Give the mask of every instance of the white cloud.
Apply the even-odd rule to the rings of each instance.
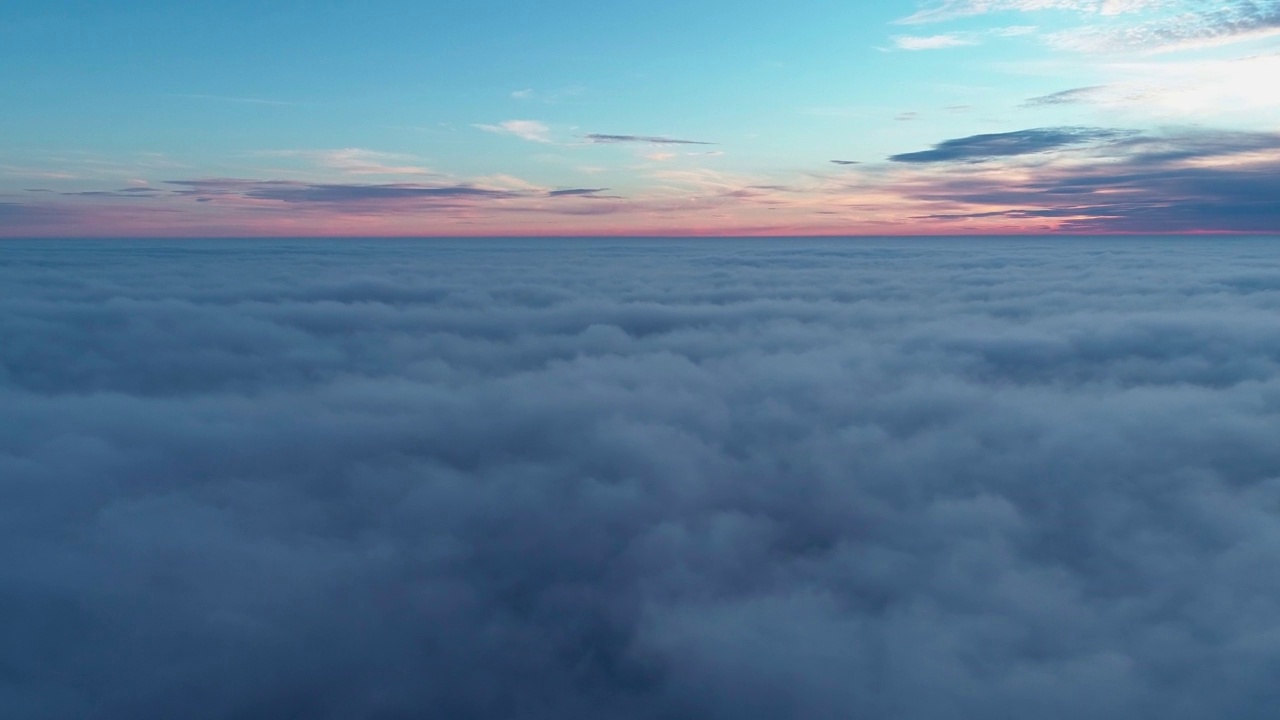
[[[939,5],[921,10],[898,21],[899,24],[919,24],[945,21],[1000,12],[1031,12],[1049,10],[1064,10],[1106,16],[1121,15],[1166,6],[1175,0],[948,0]]]
[[[296,157],[308,159],[323,167],[352,175],[440,175],[434,169],[410,163],[417,159],[409,155],[383,152],[359,148],[343,148],[326,150],[287,150],[267,151],[259,154],[264,156],[287,157]]]
[[[1164,52],[1217,46],[1262,39],[1280,35],[1280,2],[1257,3],[1245,1],[1225,4],[1209,9],[1181,13],[1125,26],[1086,26],[1049,35],[1049,42],[1058,48],[1084,52],[1107,52],[1132,50],[1154,52]]]
[[[530,141],[544,143],[550,143],[550,128],[542,122],[531,120],[509,120],[496,124],[476,124],[475,127],[489,132],[512,135]]]
[[[1165,51],[1219,45],[1280,35],[1280,3],[1275,0],[1230,0],[1214,3],[1191,0],[950,0],[900,19],[898,24],[924,24],[1003,12],[1028,12],[1050,10],[1073,11],[1084,17],[1083,25],[1048,36],[1050,44],[1058,48],[1087,52],[1133,50]],[[1026,34],[1035,28],[1015,27],[990,32],[1001,35]]]
[[[893,39],[896,49],[913,51],[942,49],[966,46],[977,45],[976,41],[969,37],[956,34],[943,34],[930,36],[895,36]]]

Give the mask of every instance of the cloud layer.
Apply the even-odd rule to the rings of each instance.
[[[54,720],[347,718],[887,718],[943,720],[978,717],[1139,719],[1270,718],[1280,701],[1273,670],[1280,655],[1280,327],[1280,262],[1262,241],[1005,241],[893,242],[385,242],[7,243],[0,278],[0,612],[0,715]]]

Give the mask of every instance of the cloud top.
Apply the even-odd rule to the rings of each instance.
[[[1266,242],[1245,240],[640,241],[639,242],[312,241],[7,243],[0,279],[0,561],[2,716],[64,720],[141,718],[652,718],[656,717],[953,720],[977,717],[1126,720],[1270,719],[1279,701],[1269,629],[1280,624],[1280,488],[1275,427],[1280,418],[1280,265]]]

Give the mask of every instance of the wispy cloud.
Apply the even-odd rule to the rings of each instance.
[[[1131,50],[1164,51],[1230,43],[1280,34],[1280,0],[1225,0],[1216,3],[1197,0],[949,0],[921,10],[896,22],[907,25],[938,23],[987,14],[1054,10],[1078,13],[1082,20],[1081,26],[1046,35],[1046,39],[1053,47],[1085,52],[1102,52]],[[932,39],[942,47],[951,47],[948,40],[964,40],[966,35],[953,33],[922,38],[902,38],[917,43]],[[1027,34],[1037,29],[1027,26],[1013,26],[991,32],[1006,35]],[[906,47],[905,49],[934,49],[930,47]]]
[[[8,165],[0,165],[0,174],[16,177],[50,180],[70,180],[80,178],[77,174],[61,170],[36,168]]]
[[[339,171],[345,174],[356,175],[439,175],[436,171],[421,165],[411,164],[417,159],[409,155],[376,151],[360,148],[344,148],[323,150],[277,150],[258,153],[265,156],[301,158],[311,160],[322,167]]]
[[[1106,86],[1085,86],[1066,90],[1027,99],[1022,103],[1022,107],[1037,107],[1089,103],[1096,99],[1101,91],[1105,90]]]
[[[1037,26],[1020,25],[991,28],[983,31],[956,32],[924,36],[908,36],[902,35],[893,37],[894,47],[899,50],[915,51],[926,50],[935,50],[979,45],[988,38],[1012,38],[1032,35],[1040,31]]]
[[[977,135],[947,140],[935,145],[929,150],[893,155],[888,159],[894,162],[905,163],[977,162],[995,158],[1034,154],[1097,142],[1114,140],[1133,135],[1132,131],[1105,128],[1059,127],[1055,128],[1039,128],[1002,133]]]
[[[524,88],[513,91],[509,94],[511,99],[522,101],[533,101],[551,104],[558,103],[582,95],[585,91],[584,86],[572,85],[553,91],[541,91],[534,88]]]
[[[466,185],[428,185],[401,183],[363,184],[331,183],[311,183],[282,180],[261,180],[226,178],[171,180],[167,184],[180,188],[175,194],[211,198],[224,198],[274,201],[292,204],[343,204],[376,202],[435,201],[466,199],[500,199],[518,197],[521,193],[515,191]]]
[[[482,183],[447,184],[382,183],[378,184],[344,183],[312,183],[283,180],[261,180],[230,178],[171,180],[165,184],[179,188],[171,194],[206,200],[231,201],[267,201],[292,205],[319,205],[349,210],[364,208],[380,211],[397,210],[408,211],[434,208],[458,208],[460,203],[471,204],[490,201],[582,198],[599,200],[610,196],[599,195],[608,188],[565,188],[548,190],[509,176],[495,176]]]
[[[542,143],[551,143],[550,128],[542,122],[533,120],[509,120],[494,124],[476,124],[475,127],[493,133],[511,135],[525,140]]]
[[[674,138],[663,136],[656,136],[621,134],[608,134],[593,133],[582,136],[590,144],[609,144],[632,143],[660,145],[711,145],[716,144],[709,142]]]
[[[986,221],[996,224],[1032,220],[1050,221],[1057,229],[1084,232],[1181,232],[1204,231],[1271,232],[1280,226],[1280,206],[1273,200],[1280,195],[1280,134],[1205,130],[1188,130],[1152,135],[1133,135],[1121,130],[1111,131],[1121,138],[1106,146],[1100,157],[1095,149],[1074,150],[1083,155],[1038,167],[1030,174],[994,162],[975,171],[958,172],[946,169],[934,175],[906,177],[893,181],[906,196],[948,208],[945,212],[916,216],[916,220],[957,222]]]
[[[96,197],[111,198],[126,198],[130,199],[147,198],[154,198],[164,194],[161,189],[149,187],[130,187],[116,190],[101,190],[58,193],[64,196]]]
[[[512,192],[464,186],[423,186],[392,184],[374,185],[336,184],[310,184],[277,182],[273,183],[258,183],[244,192],[245,197],[291,203],[341,203],[388,200],[393,201],[419,199],[435,200],[439,199],[478,198],[492,199],[514,197]]]
[[[1049,10],[1068,10],[1104,16],[1113,16],[1136,12],[1169,4],[1173,0],[946,0],[946,1],[918,11],[897,21],[898,24],[920,24],[941,22],[982,15],[1005,12],[1031,12]]]
[[[550,197],[583,196],[595,196],[608,190],[608,188],[574,188],[570,189],[553,190],[546,193]]]
[[[1055,47],[1086,52],[1099,52],[1133,50],[1160,52],[1228,44],[1280,35],[1280,0],[1236,0],[1205,8],[1192,8],[1174,15],[1149,20],[1131,26],[1113,27],[1086,27],[1060,32],[1048,37]]]
[[[1022,109],[1053,108],[1068,105],[1096,105],[1123,112],[1135,122],[1146,124],[1170,122],[1203,122],[1230,118],[1252,124],[1280,109],[1280,94],[1262,91],[1269,78],[1280,77],[1280,53],[1231,59],[1196,58],[1174,61],[1168,59],[1106,63],[1098,66],[1098,72],[1114,80],[1108,84],[1072,88],[1031,98],[1021,104]]]
[[[1006,26],[1008,27],[998,28],[991,31],[991,34],[1001,37],[1020,37],[1034,34],[1040,29],[1036,26]]]
[[[912,51],[935,50],[976,45],[977,41],[969,36],[954,33],[928,36],[896,36],[892,38],[895,48],[901,50]]]

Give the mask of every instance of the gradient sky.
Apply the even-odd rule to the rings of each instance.
[[[1273,232],[1280,223],[1280,0],[934,0],[864,3],[691,0],[682,3],[345,1],[100,2],[7,0],[0,13],[0,236],[898,234],[1081,232]]]

